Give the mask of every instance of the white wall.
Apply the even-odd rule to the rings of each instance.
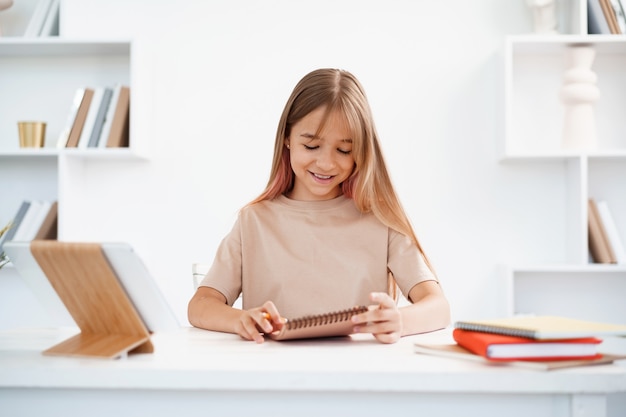
[[[210,262],[222,237],[229,231],[238,209],[262,190],[268,177],[276,126],[286,99],[301,76],[318,67],[338,67],[350,70],[362,81],[369,96],[386,157],[400,195],[427,252],[435,266],[452,305],[453,318],[501,314],[498,264],[553,260],[564,256],[560,214],[564,199],[559,174],[543,181],[542,176],[556,169],[554,164],[504,165],[497,162],[496,149],[500,139],[501,52],[505,35],[531,32],[532,22],[525,0],[403,0],[365,1],[222,0],[218,1],[63,0],[61,29],[64,36],[96,39],[129,38],[134,40],[132,139],[148,143],[150,158],[147,162],[88,161],[73,184],[66,211],[65,240],[127,240],[139,251],[182,321],[186,322],[186,304],[192,293],[191,262]]]

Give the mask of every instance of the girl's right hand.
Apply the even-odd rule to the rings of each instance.
[[[247,310],[242,310],[236,328],[237,333],[243,338],[247,340],[253,340],[257,343],[264,343],[264,334],[268,334],[281,329],[284,323],[284,321],[273,302],[267,300],[262,306]]]

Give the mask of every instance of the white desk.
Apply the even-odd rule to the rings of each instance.
[[[614,364],[546,372],[516,368],[489,366],[471,362],[416,354],[413,350],[413,341],[449,342],[451,336],[447,331],[404,338],[395,345],[381,345],[368,336],[350,339],[282,342],[269,341],[260,345],[241,340],[238,336],[185,328],[173,333],[153,335],[155,354],[139,355],[112,361],[42,356],[42,350],[69,336],[73,332],[53,330],[26,330],[0,333],[0,416],[12,416],[148,416],[325,416],[329,415],[390,416],[408,413],[417,416],[505,416],[509,417],[626,416],[626,365]]]

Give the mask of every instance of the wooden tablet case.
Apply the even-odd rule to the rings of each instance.
[[[80,329],[81,333],[45,351],[44,355],[58,355],[105,358],[116,358],[128,353],[152,353],[153,349],[149,332],[116,276],[98,243],[74,243],[54,241],[35,240],[31,242],[31,252]]]

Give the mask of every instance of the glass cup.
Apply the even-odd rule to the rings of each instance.
[[[197,288],[199,284],[207,273],[210,268],[210,265],[201,263],[193,263],[192,266],[192,270],[193,286],[194,290],[197,289]]]

